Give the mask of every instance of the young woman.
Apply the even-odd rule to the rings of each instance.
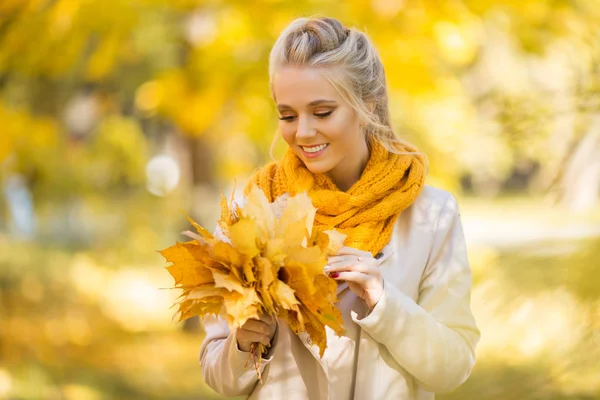
[[[422,155],[396,137],[390,122],[385,73],[378,53],[364,32],[346,28],[333,18],[300,18],[293,21],[276,41],[270,56],[270,83],[273,98],[280,116],[280,133],[289,146],[282,160],[265,166],[254,175],[246,189],[257,183],[271,201],[285,193],[294,194],[307,191],[317,209],[314,229],[335,228],[348,235],[344,246],[336,256],[329,258],[326,270],[338,283],[338,306],[343,316],[346,334],[340,338],[327,328],[328,347],[321,360],[318,350],[305,335],[295,335],[284,322],[264,317],[259,320],[251,320],[232,333],[221,319],[205,320],[206,337],[199,354],[205,380],[215,391],[229,396],[246,395],[251,399],[365,399],[433,399],[434,393],[453,390],[467,379],[475,363],[475,348],[480,336],[470,309],[471,274],[456,199],[447,192],[424,185],[425,163]],[[254,368],[244,368],[252,342],[259,342],[271,347],[261,363],[263,381],[259,382]]]

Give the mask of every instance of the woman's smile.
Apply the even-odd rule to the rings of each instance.
[[[326,144],[322,144],[314,146],[299,146],[302,150],[303,156],[307,158],[315,158],[319,156],[324,153],[324,152],[329,145],[328,143],[324,143]]]

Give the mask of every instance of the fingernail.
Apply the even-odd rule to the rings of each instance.
[[[327,264],[324,268],[325,273],[326,272],[330,270],[332,268],[328,265]]]
[[[330,274],[330,277],[334,279],[339,277],[339,273],[334,273]]]

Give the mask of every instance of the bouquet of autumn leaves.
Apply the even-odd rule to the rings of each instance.
[[[179,321],[195,316],[219,315],[227,321],[231,329],[241,327],[249,318],[257,318],[263,313],[283,319],[296,334],[305,331],[319,348],[322,357],[327,345],[325,326],[329,327],[340,336],[344,331],[341,314],[334,304],[337,300],[337,283],[322,272],[329,255],[335,255],[342,246],[346,236],[334,230],[322,231],[313,230],[313,222],[316,211],[307,193],[301,193],[292,197],[287,194],[270,203],[260,188],[253,186],[246,198],[243,206],[232,209],[223,195],[221,202],[221,217],[217,223],[221,234],[215,236],[188,217],[198,233],[188,231],[183,233],[194,240],[176,244],[160,252],[171,265],[166,268],[175,281],[175,287],[184,290],[177,301]],[[251,352],[256,367],[261,356],[266,350],[262,344],[256,343]]]

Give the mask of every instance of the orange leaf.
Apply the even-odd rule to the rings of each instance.
[[[187,217],[186,217],[193,227],[194,226],[200,235],[208,239],[213,239],[213,235],[207,230],[198,224],[191,218],[188,215]]]
[[[175,281],[176,285],[185,287],[205,284],[213,282],[212,273],[203,266],[202,262],[207,259],[206,249],[196,244],[186,243],[179,243],[159,252],[166,260],[174,264],[166,268]]]
[[[256,240],[257,238],[257,229],[255,220],[241,219],[229,228],[229,237],[231,240],[233,247],[248,258],[252,258],[258,255],[260,251],[257,246]]]

